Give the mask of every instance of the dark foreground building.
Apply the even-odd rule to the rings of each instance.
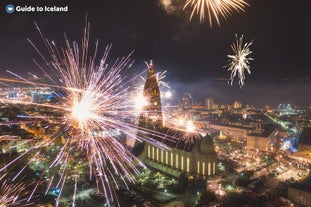
[[[301,135],[299,139],[298,146],[299,151],[310,152],[311,152],[311,127],[307,127],[305,128],[304,128]]]
[[[288,197],[296,203],[303,206],[308,207],[310,207],[311,205],[311,178],[308,179],[302,183],[296,183],[288,187]]]

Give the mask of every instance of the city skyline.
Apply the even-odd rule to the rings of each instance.
[[[194,17],[190,22],[186,12],[179,11],[167,13],[159,1],[132,2],[112,1],[107,0],[100,3],[93,1],[86,4],[79,2],[74,4],[57,1],[52,3],[61,6],[69,5],[69,13],[27,13],[1,14],[0,23],[8,28],[0,33],[1,46],[0,59],[1,74],[9,75],[4,72],[8,69],[23,74],[28,72],[39,73],[40,69],[31,61],[38,58],[37,54],[27,41],[28,38],[36,43],[40,42],[34,23],[36,21],[46,36],[61,44],[65,32],[70,40],[78,40],[84,24],[86,13],[91,24],[91,39],[94,43],[98,37],[101,49],[107,44],[112,44],[112,58],[127,54],[134,50],[132,58],[135,62],[130,70],[134,73],[146,70],[144,61],[154,60],[155,68],[159,71],[168,70],[167,79],[178,94],[189,91],[197,98],[201,100],[210,96],[219,96],[220,102],[235,98],[250,104],[262,106],[266,104],[274,105],[284,102],[305,107],[310,105],[311,96],[309,92],[311,86],[310,65],[310,32],[306,28],[308,22],[306,6],[302,4],[295,5],[293,10],[291,1],[262,1],[258,2],[250,1],[244,12],[234,14],[226,21],[222,19],[220,27],[215,24],[211,29],[208,22],[199,23],[198,19]],[[254,40],[251,67],[251,75],[246,74],[245,87],[241,90],[236,82],[232,87],[226,82],[231,76],[225,67],[227,63],[227,54],[231,54],[230,47],[236,33],[240,35],[244,34],[244,40],[249,41]],[[38,5],[44,4],[36,1],[14,1],[10,3],[21,5]],[[267,99],[263,104],[262,95]]]
[[[136,0],[70,1],[5,0],[0,2],[0,23],[3,27],[0,36],[0,206],[53,206],[62,207],[77,206],[163,207],[244,206],[270,206],[277,207],[301,205],[306,207],[311,205],[311,74],[311,46],[308,8],[305,3],[296,4],[288,0],[263,1],[243,0]]]

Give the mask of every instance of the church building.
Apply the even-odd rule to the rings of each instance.
[[[143,94],[146,99],[148,104],[143,109],[139,118],[139,126],[151,133],[138,133],[137,136],[152,140],[152,142],[136,142],[134,147],[133,152],[142,162],[148,166],[173,176],[178,177],[181,173],[185,173],[189,176],[207,178],[216,174],[217,157],[214,146],[213,141],[209,135],[203,136],[196,134],[191,135],[193,142],[186,143],[184,139],[182,139],[186,134],[186,132],[166,127],[163,124],[163,117],[161,105],[161,98],[158,83],[152,63],[149,66]]]

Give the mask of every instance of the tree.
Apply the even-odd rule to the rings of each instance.
[[[188,183],[188,178],[185,172],[183,172],[183,174],[182,172],[178,178],[178,184],[182,187],[187,187]]]
[[[236,185],[245,187],[251,182],[250,177],[253,175],[252,172],[246,171],[244,171],[240,173],[236,179],[234,183]]]
[[[207,205],[212,202],[214,202],[218,200],[214,192],[213,192],[209,190],[205,190],[207,191],[203,191],[200,197],[199,203],[202,205]]]

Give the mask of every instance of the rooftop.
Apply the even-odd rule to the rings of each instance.
[[[200,152],[204,154],[210,154],[215,153],[215,151],[213,141],[211,137],[207,134],[204,138],[201,134],[197,133],[189,133],[182,131],[166,127],[160,127],[156,129],[151,130],[153,132],[141,134],[139,134],[147,139],[148,139],[164,144],[164,145],[174,149],[183,150],[181,151],[191,152],[196,144],[199,148]],[[143,146],[139,145],[141,146],[134,147],[133,152],[135,155],[140,154],[139,151],[141,151],[143,147]]]
[[[248,135],[252,136],[265,137],[266,137],[266,138],[270,136],[277,127],[276,125],[272,124],[265,124],[263,127],[262,131],[254,131],[249,133]]]
[[[290,187],[293,188],[303,191],[311,193],[311,177],[310,177],[302,183],[296,183],[291,185]]]

